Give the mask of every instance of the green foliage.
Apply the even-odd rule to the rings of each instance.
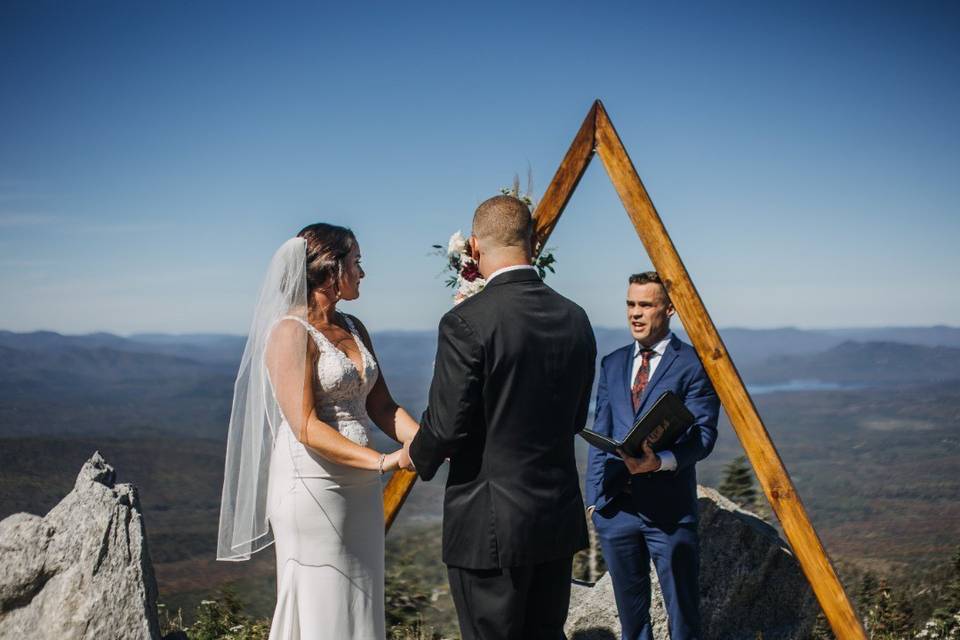
[[[442,636],[434,630],[434,628],[423,624],[422,620],[418,620],[412,624],[403,624],[390,627],[388,634],[390,640],[441,640]]]
[[[864,625],[873,640],[960,640],[960,546],[952,556],[948,572],[916,574],[907,574],[910,579],[881,577],[871,572],[857,573],[844,582],[857,584],[856,589],[849,589],[864,620]],[[440,535],[438,526],[427,526],[391,540],[386,585],[386,606],[389,640],[439,640],[456,631],[442,568],[427,561],[428,554],[435,554]],[[181,610],[174,614],[163,604],[158,605],[161,637],[182,632],[188,640],[267,640],[271,621],[265,618],[255,619],[243,613],[244,604],[233,589],[221,589],[217,600],[203,600],[196,609],[196,623],[185,627]],[[833,640],[834,636],[822,612],[810,634],[811,640]],[[588,557],[585,552],[580,557],[580,576],[575,563],[574,577],[591,581],[603,574],[587,567]],[[918,612],[913,602],[919,602],[914,593],[929,592],[938,604],[930,617],[930,606]],[[593,562],[603,562],[599,552]],[[425,614],[433,620],[433,624],[424,621]]]
[[[955,550],[951,565],[952,572],[939,595],[939,604],[928,621],[922,627],[916,637],[928,640],[957,640],[960,636],[960,545]]]
[[[960,545],[955,550],[952,562],[953,575],[945,587],[942,597],[942,605],[934,612],[934,617],[944,621],[954,618],[960,613]]]
[[[164,603],[157,603],[158,615],[161,637],[165,637],[169,634],[185,630],[183,621],[182,610],[178,609],[176,614],[172,614],[169,608]]]
[[[745,456],[739,456],[731,461],[724,469],[723,481],[719,488],[719,492],[742,507],[749,509],[755,509],[758,504],[758,497],[754,482],[752,470]]]
[[[866,628],[871,637],[877,640],[897,640],[911,636],[914,626],[914,614],[912,605],[902,592],[892,590],[885,579],[880,579],[874,592],[870,597],[872,604],[866,611]]]
[[[534,265],[536,268],[541,279],[545,279],[547,271],[551,273],[556,273],[553,265],[557,262],[551,250],[547,250],[539,255],[534,261]]]
[[[879,581],[874,573],[868,571],[863,574],[856,596],[857,603],[864,611],[868,611],[875,606],[879,591],[880,585]]]
[[[158,605],[162,635],[178,631],[184,632],[190,640],[265,640],[269,637],[270,620],[265,618],[253,619],[242,613],[244,604],[232,589],[225,588],[221,590],[219,600],[202,600],[196,611],[196,622],[188,627],[182,627],[182,612],[178,610],[176,616],[172,616],[163,604]]]
[[[429,591],[422,582],[419,576],[407,574],[401,571],[389,571],[386,576],[385,585],[387,626],[392,627],[412,628],[422,622],[422,612],[431,607]]]
[[[441,528],[438,523],[392,532],[386,543],[386,559],[385,588],[387,625],[392,637],[417,639],[422,638],[449,637],[457,632],[456,612],[449,591],[446,569],[441,560]]]
[[[931,570],[919,570],[914,567],[900,573],[891,572],[880,576],[870,571],[862,571],[843,563],[838,566],[843,581],[853,599],[869,637],[875,640],[898,640],[911,638],[918,640],[960,640],[960,546],[949,561]],[[822,613],[811,637],[815,640],[828,640],[833,637]]]
[[[820,611],[818,614],[810,635],[811,640],[835,640],[835,637],[824,614]]]

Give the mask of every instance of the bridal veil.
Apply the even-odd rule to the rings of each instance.
[[[284,243],[273,256],[258,296],[252,321],[236,380],[227,443],[217,550],[217,560],[245,560],[274,541],[267,518],[267,497],[269,464],[276,433],[285,418],[298,428],[306,417],[302,407],[307,355],[307,335],[300,322],[280,323],[285,318],[307,321],[306,241],[302,238],[292,238]]]

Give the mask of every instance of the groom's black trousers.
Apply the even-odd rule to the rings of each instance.
[[[563,631],[570,600],[572,565],[573,556],[535,565],[496,569],[470,569],[448,566],[448,574],[452,595],[457,611],[462,640],[561,640],[565,638]]]

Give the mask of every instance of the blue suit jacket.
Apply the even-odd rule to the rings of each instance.
[[[621,440],[625,438],[637,418],[644,413],[663,392],[670,390],[677,394],[695,417],[694,423],[670,449],[677,459],[677,470],[631,476],[622,460],[617,456],[590,446],[586,485],[586,504],[601,510],[630,482],[632,501],[638,513],[646,520],[660,524],[691,523],[697,520],[696,480],[695,463],[704,458],[712,451],[716,440],[719,400],[693,348],[673,335],[641,399],[639,410],[634,413],[630,393],[634,344],[619,348],[602,359],[599,376],[594,431]]]

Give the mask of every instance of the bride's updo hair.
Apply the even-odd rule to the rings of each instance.
[[[312,298],[312,291],[332,286],[335,293],[339,294],[339,285],[345,259],[356,243],[356,239],[351,229],[325,223],[314,223],[303,228],[296,236],[306,240],[306,272],[308,300]]]

